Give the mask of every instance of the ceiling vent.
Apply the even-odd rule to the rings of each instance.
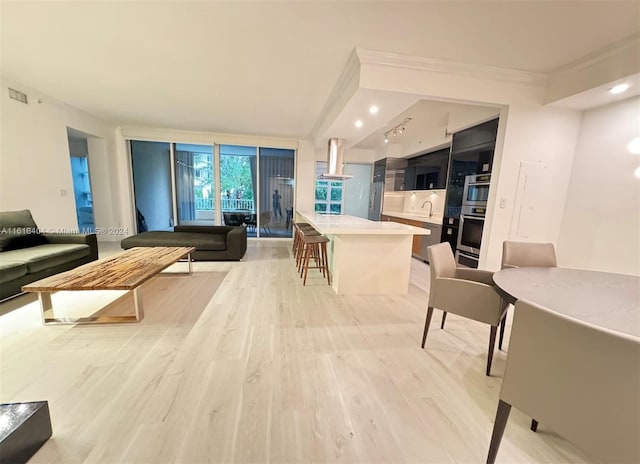
[[[8,88],[10,98],[28,105],[28,98],[26,94],[17,90],[10,88]]]

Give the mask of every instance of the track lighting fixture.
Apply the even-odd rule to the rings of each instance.
[[[384,142],[388,144],[389,136],[390,135],[396,137],[397,135],[401,135],[404,131],[405,130],[405,126],[408,122],[412,120],[412,118],[407,117],[401,122],[384,133]]]

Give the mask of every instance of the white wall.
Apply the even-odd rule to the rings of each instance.
[[[314,211],[315,187],[315,163],[316,159],[315,148],[311,140],[299,141],[296,163],[296,200],[295,209],[298,211]]]
[[[96,226],[105,228],[121,226],[117,209],[112,205],[117,204],[118,190],[111,184],[112,156],[115,151],[115,126],[67,105],[55,101],[33,90],[12,82],[2,81],[0,85],[0,110],[2,117],[0,123],[0,211],[30,209],[39,227],[46,229],[77,229],[77,225],[67,132],[69,127],[101,139],[102,146],[100,150],[89,144],[89,151],[94,151],[98,156],[90,155],[90,166],[92,179],[94,207]],[[8,98],[8,85],[24,92],[29,96],[29,105]],[[101,235],[100,240],[111,239]],[[94,184],[98,176],[102,180]]]
[[[513,105],[501,111],[492,175],[492,180],[480,259],[480,268],[495,270],[500,268],[503,241],[508,239],[519,240],[557,242],[564,210],[564,206],[581,118],[580,112],[533,105]],[[544,166],[543,175],[526,185],[534,202],[520,209],[519,194],[523,185],[520,177],[521,163],[534,163]],[[527,222],[526,239],[522,235],[521,222]],[[504,208],[500,208],[500,200],[504,200]]]
[[[640,275],[640,180],[634,176],[634,170],[640,166],[640,155],[630,153],[625,146],[634,138],[640,136],[640,96],[620,102],[584,112],[571,174],[557,249],[559,263],[564,267],[571,267]]]

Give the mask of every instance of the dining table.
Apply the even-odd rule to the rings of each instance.
[[[589,270],[549,267],[522,267],[501,270],[495,273],[493,279],[499,293],[512,304],[519,300],[526,300],[562,314],[597,326],[640,338],[640,277],[631,275]]]
[[[637,439],[640,433],[640,277],[610,272],[552,267],[522,267],[500,270],[493,275],[496,290],[515,307],[508,355],[487,459],[487,463],[494,463],[512,406],[533,417],[531,429],[536,431],[539,420],[548,424],[555,431],[600,460],[626,461],[640,457],[640,445]],[[611,453],[621,453],[613,459]]]

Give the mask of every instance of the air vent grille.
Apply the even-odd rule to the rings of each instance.
[[[8,88],[10,98],[28,105],[28,98],[26,94],[17,90],[10,88]]]

